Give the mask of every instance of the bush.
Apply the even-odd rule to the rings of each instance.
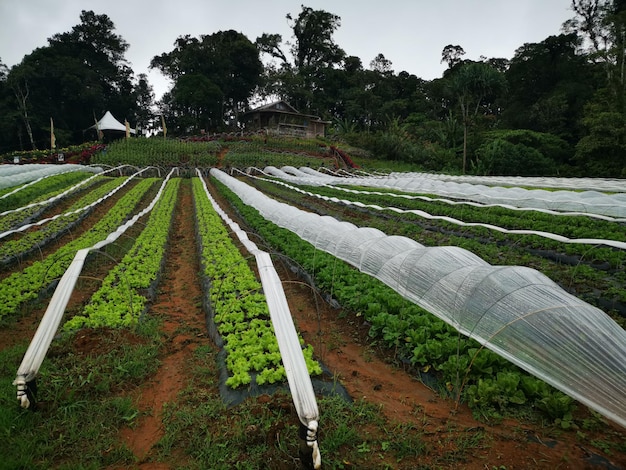
[[[520,143],[515,144],[501,138],[498,138],[480,146],[477,152],[477,161],[474,173],[488,175],[523,176],[540,176],[555,175],[557,171],[555,162],[550,158],[542,154],[539,150]]]
[[[440,148],[438,145],[427,142],[421,142],[413,140],[407,136],[393,132],[378,132],[376,133],[362,133],[350,135],[348,142],[352,145],[366,149],[375,159],[399,162],[405,162],[413,164],[427,171],[441,171],[454,165],[454,152]]]

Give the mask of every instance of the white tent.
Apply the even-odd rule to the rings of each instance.
[[[115,119],[115,118],[108,110],[103,117],[95,124],[88,129],[96,129],[100,131],[117,131],[126,132],[126,126]],[[131,135],[136,133],[135,129],[130,128]]]

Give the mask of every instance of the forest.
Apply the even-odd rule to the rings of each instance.
[[[86,129],[107,110],[145,133],[158,134],[166,121],[168,138],[223,132],[245,132],[237,117],[260,104],[283,99],[300,111],[332,122],[326,137],[361,148],[381,159],[407,162],[424,171],[490,175],[626,177],[626,0],[572,0],[572,18],[542,42],[521,44],[512,58],[482,57],[478,60],[467,60],[462,45],[448,44],[441,52],[441,61],[448,66],[440,78],[427,81],[405,71],[396,72],[382,51],[367,65],[359,57],[347,55],[333,37],[342,24],[339,15],[302,5],[300,12],[285,14],[293,37],[265,33],[253,40],[234,30],[211,32],[201,36],[179,35],[171,50],[151,58],[150,66],[172,80],[172,88],[157,102],[146,74],[135,74],[124,55],[130,46],[116,31],[113,21],[107,15],[82,10],[79,23],[69,31],[57,33],[11,68],[0,62],[0,153],[49,149],[52,124],[58,148],[96,139]]]

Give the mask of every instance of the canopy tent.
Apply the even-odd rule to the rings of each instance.
[[[109,131],[115,131],[126,132],[126,126],[118,121],[108,110],[103,117],[95,124],[88,129],[95,129],[102,132]],[[130,128],[129,130],[131,134],[135,134],[137,130]]]

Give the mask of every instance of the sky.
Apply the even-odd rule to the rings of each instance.
[[[391,61],[394,72],[406,71],[428,81],[440,77],[447,66],[441,63],[441,52],[446,45],[460,45],[466,52],[465,59],[479,60],[480,56],[512,59],[516,49],[526,43],[535,43],[560,33],[562,24],[573,16],[569,0],[264,0],[22,0],[0,0],[0,61],[9,67],[18,63],[36,48],[46,46],[48,38],[57,33],[67,32],[80,22],[80,10],[92,10],[97,14],[107,14],[114,24],[116,32],[130,45],[125,57],[136,74],[146,73],[158,99],[172,85],[159,71],[148,69],[153,57],[173,50],[175,38],[188,34],[194,37],[231,29],[245,34],[252,42],[263,33],[281,34],[284,42],[290,40],[292,35],[286,15],[298,16],[302,4],[315,10],[324,10],[341,18],[341,25],[333,36],[336,44],[349,55],[360,57],[365,68],[380,52]]]

